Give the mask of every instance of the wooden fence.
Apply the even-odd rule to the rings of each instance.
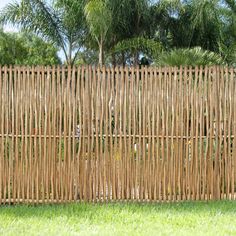
[[[88,66],[76,68],[52,67],[0,67],[0,203],[35,202],[66,202],[82,200],[89,201],[134,200],[163,201],[226,199],[235,199],[236,183],[236,106],[236,69],[223,67],[175,68],[95,68]]]

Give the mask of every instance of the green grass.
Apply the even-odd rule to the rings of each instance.
[[[223,201],[219,202],[195,202],[155,204],[151,203],[136,203],[84,204],[50,205],[29,206],[25,205],[9,206],[4,206],[0,207],[0,235],[14,235],[18,236],[25,235],[89,235],[136,235],[215,235],[236,235],[236,202],[232,201]]]

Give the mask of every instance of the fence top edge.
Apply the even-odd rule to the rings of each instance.
[[[57,65],[49,66],[39,66],[9,65],[0,65],[0,70],[1,72],[8,71],[20,71],[43,71],[47,72],[48,71],[64,71],[64,72],[76,70],[87,70],[106,71],[108,70],[113,71],[111,70],[120,71],[144,71],[165,72],[165,71],[169,72],[182,71],[187,71],[192,72],[190,71],[205,70],[220,70],[231,71],[236,72],[236,67],[220,65],[202,66],[165,66],[161,67],[155,66],[141,66],[143,67],[137,66],[98,66],[90,65],[68,66]]]

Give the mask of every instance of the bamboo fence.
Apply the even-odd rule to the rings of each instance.
[[[148,67],[138,68],[119,67],[113,68],[85,66],[69,68],[63,67],[10,67],[0,67],[0,204],[25,203],[52,203],[80,201],[158,201],[206,200],[219,199],[235,199],[236,183],[236,96],[236,69],[225,67],[200,67],[160,68]]]

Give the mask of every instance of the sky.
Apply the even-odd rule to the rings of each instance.
[[[0,0],[0,9],[4,7],[4,6],[10,2],[12,1],[10,0]]]
[[[0,0],[0,10],[4,7],[9,3],[16,1],[17,0]],[[10,26],[5,26],[4,29],[4,31],[10,32],[14,31],[18,31],[16,29]]]

